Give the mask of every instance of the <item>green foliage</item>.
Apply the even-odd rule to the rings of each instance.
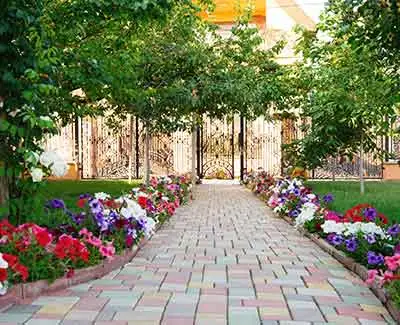
[[[395,131],[391,128],[397,117],[396,107],[399,102],[399,75],[393,63],[400,57],[395,53],[396,41],[389,42],[389,30],[398,28],[397,10],[388,20],[388,8],[374,1],[354,1],[334,0],[329,2],[316,31],[302,31],[302,36],[298,44],[298,50],[304,58],[301,64],[292,68],[288,73],[298,84],[289,96],[288,105],[296,104],[301,111],[301,117],[304,122],[303,129],[306,134],[304,138],[296,141],[287,148],[294,159],[292,163],[305,167],[314,168],[322,165],[329,156],[351,156],[360,151],[361,144],[364,152],[375,152],[378,156],[384,154],[377,144],[377,139],[381,136],[390,135]],[[386,47],[394,51],[384,57],[380,42],[384,38]],[[378,30],[384,22],[392,25],[382,30]],[[371,20],[371,12],[376,20]]]
[[[26,201],[36,189],[27,172],[35,168],[38,162],[37,153],[41,153],[41,141],[48,135],[55,133],[60,122],[67,123],[79,116],[101,114],[101,109],[97,108],[97,100],[110,97],[110,89],[119,86],[113,82],[123,68],[124,58],[118,50],[129,46],[126,35],[137,32],[137,26],[146,24],[156,19],[162,21],[167,13],[175,6],[190,1],[161,0],[115,1],[31,1],[11,0],[2,4],[0,18],[0,93],[0,177],[7,177],[7,182],[1,182],[3,188],[10,184],[10,191],[0,191],[3,196],[10,192],[11,201]],[[83,98],[74,96],[72,90],[83,89],[87,97]],[[0,203],[5,199],[0,196]],[[25,177],[29,182],[23,182]]]

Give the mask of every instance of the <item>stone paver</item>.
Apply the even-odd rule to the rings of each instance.
[[[241,186],[220,181],[216,184],[206,184],[198,186],[195,201],[185,207],[180,208],[175,216],[162,228],[131,262],[101,279],[78,285],[67,290],[38,298],[30,304],[14,306],[0,313],[0,324],[69,324],[84,325],[88,324],[109,325],[220,325],[305,324],[395,324],[379,301],[364,284],[330,256],[282,220],[274,217],[270,210],[252,194]]]

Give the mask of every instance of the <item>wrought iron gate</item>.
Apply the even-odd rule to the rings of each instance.
[[[200,150],[198,149],[197,155],[198,165],[198,173],[201,178],[234,178],[235,174],[235,159],[237,156],[238,145],[236,140],[235,144],[235,138],[237,139],[237,132],[235,129],[235,121],[226,119],[222,120],[213,120],[209,118],[205,118],[203,123],[198,133],[198,138],[197,145]]]
[[[197,164],[198,176],[206,178],[235,178],[243,175],[243,172],[248,171],[262,169],[276,175],[280,173],[281,151],[281,134],[280,123],[267,122],[262,116],[254,121],[248,121],[236,115],[234,118],[221,120],[212,120],[208,118],[204,119],[202,127],[198,129],[197,156]]]

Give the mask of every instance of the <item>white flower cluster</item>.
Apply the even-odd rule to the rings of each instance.
[[[295,226],[298,227],[303,226],[305,222],[312,220],[314,218],[319,207],[311,202],[307,202],[302,205],[299,215],[295,218]]]
[[[139,219],[147,216],[146,210],[145,210],[135,201],[127,197],[122,197],[117,200],[116,201],[125,203],[126,207],[121,208],[121,214],[124,218],[128,219],[132,218],[136,220],[140,220]]]
[[[383,229],[379,226],[372,222],[365,223],[361,222],[349,223],[351,222],[342,223],[331,220],[326,220],[322,226],[324,233],[332,233],[341,234],[345,236],[355,235],[359,233],[368,234],[373,234],[381,236],[382,238],[385,237],[385,233]]]
[[[110,197],[110,194],[103,192],[97,192],[99,193],[95,193],[94,195],[96,199],[103,200],[103,201],[109,199],[110,199],[111,195]]]
[[[51,151],[47,151],[42,153],[38,159],[41,164],[45,167],[51,170],[52,175],[59,177],[61,177],[65,175],[67,171],[68,167],[65,161],[55,152]],[[42,168],[36,167],[30,171],[33,182],[41,182],[45,174]]]
[[[126,196],[123,196],[115,201],[121,203],[125,203],[126,207],[121,208],[120,215],[127,219],[131,219],[132,218],[143,223],[144,227],[143,229],[144,233],[147,238],[155,232],[156,221],[151,217],[147,217],[147,211],[141,207],[137,202]]]

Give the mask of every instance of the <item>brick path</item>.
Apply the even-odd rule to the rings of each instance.
[[[199,185],[196,201],[180,209],[175,217],[157,233],[132,262],[103,278],[48,296],[44,296],[24,305],[14,306],[0,314],[0,324],[10,324],[25,323],[31,325],[76,324],[151,325],[155,324],[170,325],[226,325],[285,324],[319,324],[328,322],[332,324],[394,324],[380,302],[358,278],[354,277],[336,261],[281,220],[273,217],[267,207],[248,191],[236,184]]]

